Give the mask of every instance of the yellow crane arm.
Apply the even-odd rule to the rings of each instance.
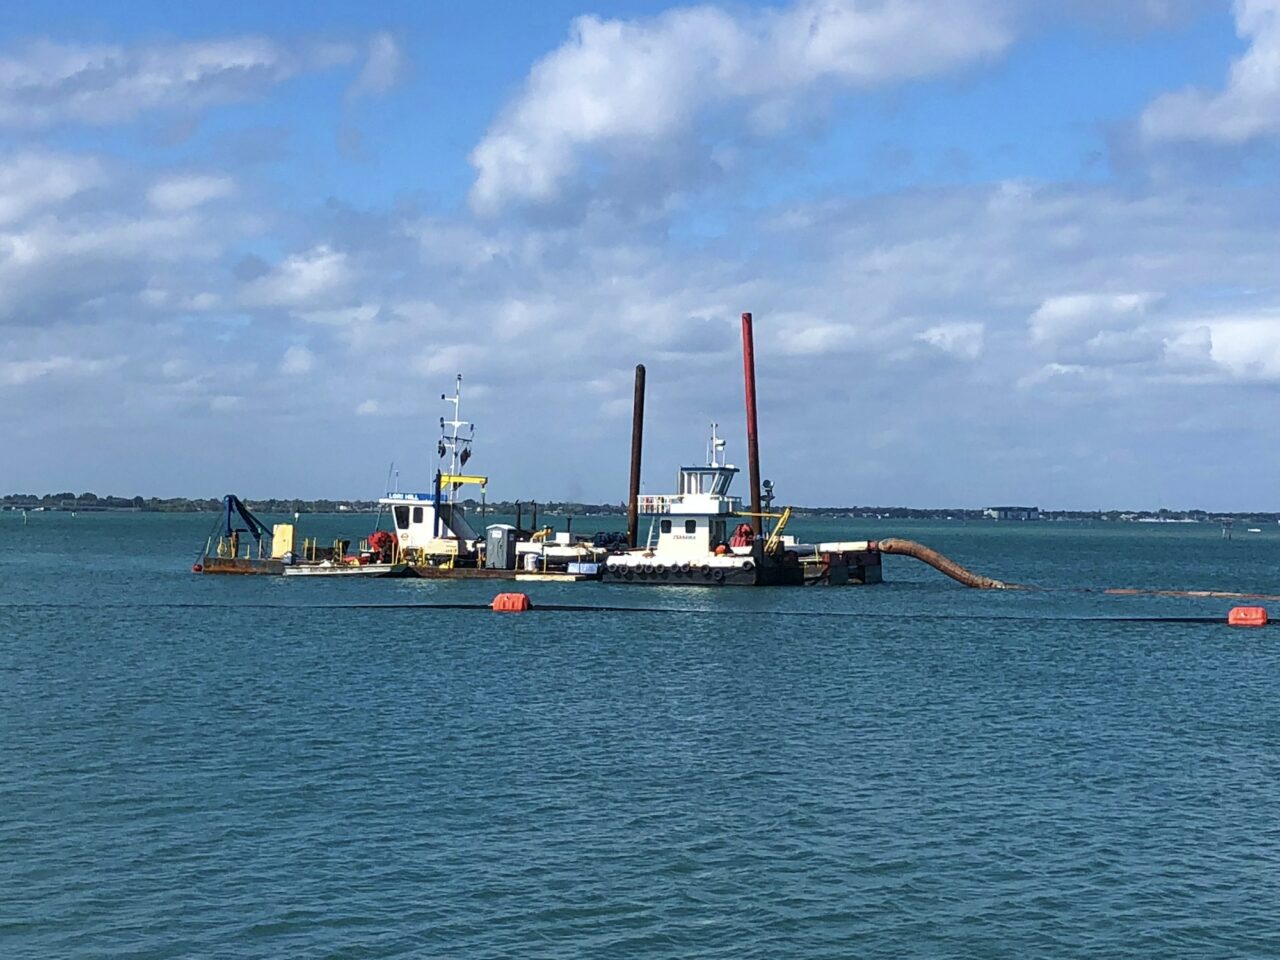
[[[764,546],[764,552],[767,554],[775,553],[780,547],[782,534],[791,516],[791,508],[787,507],[783,512],[778,520]]]
[[[441,488],[451,485],[458,486],[473,483],[485,488],[488,480],[487,476],[473,475],[465,475],[441,474]]]

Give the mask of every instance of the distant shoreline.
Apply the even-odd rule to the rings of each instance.
[[[1040,510],[1038,519],[993,519],[984,515],[984,508],[917,508],[886,506],[792,506],[793,516],[856,519],[983,520],[1000,524],[1015,524],[1089,520],[1116,522],[1170,523],[1219,523],[1226,519],[1235,522],[1272,523],[1280,521],[1280,512],[1228,512],[1197,510]],[[11,494],[0,497],[0,511],[58,512],[177,513],[217,512],[223,508],[221,498],[132,498],[63,493],[39,495]],[[378,512],[377,500],[283,499],[246,499],[249,510],[265,514],[365,514]],[[565,501],[536,502],[537,511],[544,516],[626,516],[626,504],[593,504]],[[494,501],[483,504],[486,515],[514,515],[518,508],[527,514],[535,505],[534,501]],[[460,502],[471,512],[482,507],[478,500],[466,499]]]

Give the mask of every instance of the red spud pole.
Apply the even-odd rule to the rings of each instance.
[[[749,311],[741,314],[742,328],[748,460],[751,491],[751,510],[754,515],[751,519],[753,529],[757,537],[762,533],[762,523],[761,486],[758,443],[757,410],[752,315]]]

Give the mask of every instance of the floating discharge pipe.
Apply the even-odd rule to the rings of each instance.
[[[1009,583],[977,574],[956,563],[933,549],[912,540],[895,538],[878,541],[879,551],[883,554],[893,554],[913,557],[933,567],[942,573],[966,586],[977,589],[1002,590],[1022,590],[1031,588],[1022,585]]]
[[[637,364],[635,371],[635,381],[633,407],[633,421],[630,478],[627,520],[627,534],[629,546],[634,549],[637,545],[638,533],[638,500],[641,482],[641,463],[646,371],[643,364]]]

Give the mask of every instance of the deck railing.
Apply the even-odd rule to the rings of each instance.
[[[682,499],[681,495],[641,495],[638,501],[638,513],[649,515],[670,513],[673,505],[681,503]]]

